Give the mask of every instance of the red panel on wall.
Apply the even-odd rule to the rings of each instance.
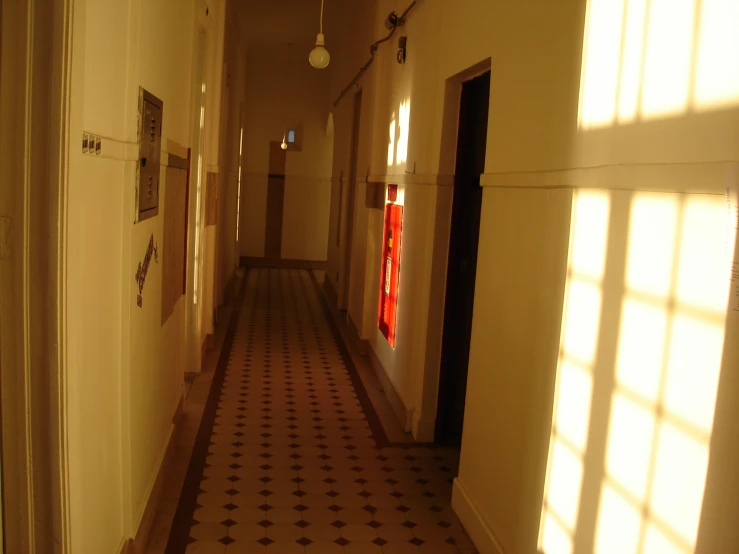
[[[385,207],[385,220],[383,238],[383,251],[378,326],[391,347],[395,348],[396,314],[397,310],[401,243],[403,206],[388,203]]]

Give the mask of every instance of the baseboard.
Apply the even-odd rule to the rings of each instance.
[[[465,529],[480,554],[506,554],[500,543],[482,517],[479,510],[470,497],[466,489],[459,478],[455,478],[453,486],[452,499],[452,507]]]
[[[133,539],[127,539],[120,550],[121,554],[144,554],[161,499],[164,488],[176,459],[177,440],[184,420],[184,400],[181,396],[172,419],[173,427],[156,476],[149,493],[148,499]]]
[[[333,282],[329,279],[327,274],[324,280],[324,291],[328,302],[331,309],[333,310],[337,309],[338,303],[338,295]]]
[[[375,354],[374,350],[370,346],[367,353],[370,363],[384,391],[397,418],[405,432],[410,432],[412,429],[412,412],[408,410],[382,364]]]
[[[184,416],[184,397],[181,396],[171,422],[175,425],[174,431],[175,435],[178,432],[182,423],[182,419]]]
[[[241,257],[241,267],[264,268],[291,269],[300,269],[325,270],[327,266],[327,261],[304,260],[249,257]]]
[[[238,282],[236,270],[234,270],[231,275],[224,289],[223,298],[223,305],[227,305],[231,304],[236,296],[237,290],[237,282]]]
[[[206,334],[203,340],[201,347],[201,371],[205,364],[206,356],[207,358],[207,353],[213,349],[214,342],[214,338],[213,334]]]
[[[361,338],[358,328],[350,313],[347,316],[347,327],[354,347],[361,356],[366,357],[371,348],[368,341]]]
[[[413,428],[412,433],[415,440],[424,443],[433,443],[435,436],[436,421],[434,420],[421,419],[418,415],[419,411],[413,410]]]
[[[134,547],[132,539],[124,539],[121,545],[117,551],[121,554],[134,554]]]

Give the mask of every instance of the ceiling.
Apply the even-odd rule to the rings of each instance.
[[[321,0],[241,0],[241,17],[246,33],[247,45],[252,48],[271,47],[285,47],[308,48],[315,42],[319,27]],[[325,0],[324,15],[324,31],[329,42],[334,15],[343,0]]]

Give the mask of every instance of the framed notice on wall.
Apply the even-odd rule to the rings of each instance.
[[[383,236],[382,264],[378,322],[378,327],[393,349],[395,345],[396,317],[397,312],[402,229],[403,206],[389,202],[385,207],[385,216]]]

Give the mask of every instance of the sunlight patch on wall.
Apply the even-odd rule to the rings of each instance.
[[[618,68],[621,49],[623,9],[623,0],[591,0],[588,4],[586,24],[585,45],[583,52],[579,118],[581,122],[585,122],[589,125],[607,125],[614,121],[619,82]]]
[[[630,123],[639,120],[681,115],[691,110],[700,111],[739,104],[739,66],[736,62],[736,54],[739,50],[739,4],[733,0],[588,0],[583,48],[578,123],[584,129]]]
[[[194,260],[193,287],[193,304],[198,304],[199,296],[199,285],[201,269],[202,250],[201,239],[201,224],[202,216],[201,211],[203,202],[202,199],[203,192],[202,181],[203,168],[204,132],[206,97],[206,84],[202,82],[201,89],[201,100],[199,124],[199,135],[200,145],[198,151],[196,185],[196,198],[195,217]]]
[[[641,523],[640,515],[633,510],[631,506],[615,488],[605,483],[603,487],[599,508],[603,521],[608,523],[600,528],[596,540],[595,551],[601,554],[620,554],[624,552],[632,552],[638,548]]]
[[[652,402],[658,399],[661,377],[659,369],[664,359],[664,342],[667,331],[667,317],[665,313],[665,304],[659,303],[651,306],[633,298],[626,298],[623,303],[619,334],[620,340],[617,351],[616,374],[617,383],[631,390]]]
[[[616,376],[608,427],[605,470],[596,525],[595,552],[599,554],[648,554],[667,553],[692,554],[696,544],[708,463],[710,439],[723,350],[725,316],[728,297],[729,273],[725,255],[726,234],[725,215],[726,206],[723,198],[640,193],[635,195],[631,211],[625,289],[617,350]]]
[[[241,188],[242,166],[243,156],[242,158],[243,148],[243,126],[240,130],[239,149],[239,154],[237,186],[236,218],[236,240],[238,243],[240,234],[239,228],[240,226],[240,210]]]
[[[724,347],[724,329],[731,274],[726,252],[734,252],[736,221],[726,222],[726,199],[721,196],[635,193],[630,207],[625,267],[612,269],[611,277],[623,277],[623,290],[616,282],[603,289],[610,213],[609,196],[598,191],[577,191],[574,196],[568,272],[556,383],[550,447],[540,525],[539,548],[545,554],[571,554],[575,548],[598,554],[694,554],[698,534],[709,459],[709,450]],[[603,459],[585,463],[588,442],[591,429],[606,430]],[[602,339],[606,352],[613,344],[615,357],[612,376],[609,362],[596,357]],[[592,415],[591,403],[604,402],[610,396],[609,414]],[[602,312],[603,295],[621,301],[621,309]],[[582,506],[583,483],[587,483],[587,498],[599,500],[592,506]],[[615,328],[611,338],[599,337],[610,321]]]
[[[389,126],[389,139],[388,150],[387,163],[388,167],[394,166],[395,162],[396,134],[396,130],[397,124],[394,113],[391,122]]]
[[[404,164],[407,160],[407,154],[409,135],[410,111],[410,100],[406,100],[399,105],[399,117],[398,121],[399,125],[399,130],[396,157],[396,162],[399,164]]]
[[[539,548],[546,553],[568,554],[572,551],[577,523],[590,417],[593,383],[593,370],[601,316],[602,284],[606,263],[606,251],[610,210],[610,198],[608,193],[599,191],[578,191],[574,195],[568,268],[559,362],[557,372],[554,410],[539,539]]]
[[[678,301],[715,312],[723,312],[726,307],[727,297],[727,264],[726,251],[733,253],[735,237],[732,233],[727,236],[727,225],[731,225],[726,216],[727,208],[725,198],[704,196],[691,198],[684,208],[682,231],[680,238],[680,253],[675,294]]]
[[[692,68],[691,58],[695,43],[694,30],[696,11],[695,0],[650,0],[647,22],[641,104],[641,113],[645,118],[685,113],[688,103]]]
[[[629,123],[636,118],[639,108],[639,98],[641,90],[641,78],[643,65],[642,58],[645,37],[643,31],[646,21],[646,10],[647,0],[629,0],[626,5],[625,28],[622,36],[626,38],[622,46],[621,70],[620,81],[613,87],[618,89],[618,121],[622,123]],[[616,70],[614,65],[614,75],[618,81]],[[617,41],[620,45],[621,38]]]
[[[407,163],[407,154],[409,135],[410,113],[410,99],[407,99],[400,103],[398,110],[398,118],[393,111],[391,122],[389,126],[389,138],[387,162],[388,167],[396,166]]]
[[[544,512],[542,516],[541,533],[539,548],[542,552],[555,552],[559,554],[571,554],[573,550],[573,545],[571,536],[550,512]]]
[[[736,104],[736,100],[739,96],[739,65],[736,58],[739,48],[739,3],[734,0],[701,0],[702,7],[699,32],[700,39],[697,52],[695,98],[698,108]]]

